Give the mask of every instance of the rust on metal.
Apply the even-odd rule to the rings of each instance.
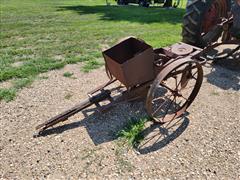
[[[203,49],[180,42],[168,47],[154,49],[144,41],[132,37],[126,39],[109,49],[103,52],[103,56],[105,60],[105,67],[106,73],[110,80],[104,84],[87,93],[88,97],[83,101],[71,109],[64,112],[37,126],[36,128],[40,134],[46,129],[58,123],[66,120],[70,117],[82,110],[90,106],[95,104],[101,113],[106,111],[122,102],[131,101],[142,99],[147,99],[145,104],[148,115],[157,123],[164,123],[180,116],[184,113],[194,100],[199,92],[203,79],[203,73],[202,66],[209,60],[208,53],[214,48],[223,44],[234,44],[239,45],[231,52],[226,54],[225,58],[231,55],[240,49],[240,41],[235,39],[231,39],[231,34],[228,32],[232,22],[232,17],[225,19],[216,25],[216,29],[217,33],[213,32],[210,39],[216,39],[216,34],[222,31],[222,42],[210,41],[208,46]],[[116,87],[109,86],[118,81],[123,84]],[[108,100],[109,104],[100,105],[100,102]],[[218,59],[220,58],[216,56],[209,59]]]
[[[103,52],[103,54],[108,71],[128,88],[133,86],[137,84],[141,84],[146,82],[154,78],[153,67],[154,56],[152,47],[144,42],[140,40],[130,37],[109,49]]]
[[[164,123],[174,119],[182,115],[190,105],[193,101],[197,95],[202,83],[203,77],[203,71],[201,65],[196,61],[186,58],[182,58],[184,59],[179,59],[170,64],[160,72],[153,82],[148,92],[146,103],[146,107],[148,114],[152,117],[155,122]],[[189,90],[190,92],[187,97],[183,96],[182,91],[187,88],[191,88]],[[194,84],[191,84],[192,88],[187,86],[189,80],[194,80]],[[177,98],[182,98],[180,99],[184,102],[178,105]],[[183,78],[186,73],[190,74],[183,82]],[[171,74],[180,69],[178,73],[174,75]],[[155,95],[159,92],[157,91],[161,91],[159,95]],[[193,69],[192,67],[195,63],[195,68]],[[184,82],[184,86],[182,85]]]

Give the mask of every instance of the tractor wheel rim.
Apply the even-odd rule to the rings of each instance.
[[[214,0],[214,1],[206,13],[204,17],[202,28],[202,33],[206,34],[207,33],[219,22],[220,18],[221,17],[225,17],[227,12],[227,7],[226,0]]]

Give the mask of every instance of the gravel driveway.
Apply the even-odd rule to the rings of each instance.
[[[60,112],[73,106],[86,96],[86,92],[107,80],[103,67],[88,74],[79,72],[81,64],[75,65],[67,65],[64,69],[50,72],[40,75],[49,77],[34,82],[32,86],[21,91],[15,101],[8,103],[0,102],[0,126],[1,130],[0,147],[0,179],[67,179],[74,179],[78,178],[97,179],[104,178],[113,179],[146,178],[173,179],[240,179],[240,173],[240,70],[240,63],[224,63],[215,64],[213,69],[205,67],[205,78],[200,92],[193,104],[188,110],[188,115],[182,119],[178,119],[175,125],[164,127],[147,122],[144,132],[146,136],[145,142],[137,149],[126,149],[117,138],[117,132],[124,128],[129,118],[145,116],[145,111],[141,102],[130,104],[123,104],[105,114],[93,113],[94,107],[89,108],[83,113],[79,113],[65,122],[59,125],[60,127],[48,131],[44,136],[33,138],[35,126]],[[75,78],[67,78],[62,75],[65,71],[73,72]],[[153,134],[154,138],[147,139]]]

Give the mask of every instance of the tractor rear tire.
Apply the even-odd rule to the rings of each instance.
[[[211,28],[215,26],[217,22],[209,22],[211,21],[210,17],[208,17],[209,14],[214,13],[218,17],[227,17],[229,11],[231,6],[231,0],[188,0],[188,3],[186,9],[186,14],[184,15],[183,22],[183,27],[182,32],[183,42],[196,46],[204,48],[208,44],[207,40],[203,38],[203,34],[206,34],[211,31]],[[214,11],[216,12],[211,12]],[[216,21],[216,16],[215,19]]]

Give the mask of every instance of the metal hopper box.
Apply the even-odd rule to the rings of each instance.
[[[154,55],[153,48],[149,45],[144,42],[144,41],[130,37],[109,49],[103,52],[103,54],[106,64],[106,66],[111,74],[122,83],[127,87],[132,87],[136,85],[141,84],[150,80],[154,79],[154,72],[153,67]]]

